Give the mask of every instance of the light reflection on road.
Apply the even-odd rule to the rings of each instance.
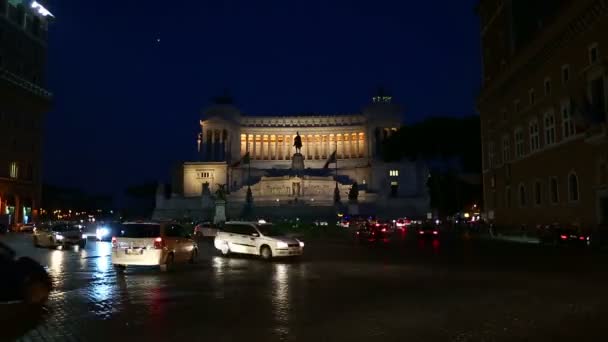
[[[272,310],[276,324],[275,333],[284,337],[289,335],[289,312],[290,306],[289,289],[288,266],[284,264],[276,264],[274,271],[273,287]]]

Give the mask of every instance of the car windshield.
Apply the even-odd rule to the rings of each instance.
[[[52,228],[52,231],[55,232],[67,232],[78,231],[81,229],[78,227],[73,225],[69,225],[63,224],[61,225],[57,225]]]
[[[135,238],[145,238],[160,237],[160,225],[156,224],[123,224],[118,230],[118,237]]]
[[[258,230],[263,234],[261,235],[273,237],[276,236],[282,236],[285,234],[284,233],[277,229],[277,228],[270,224],[259,224],[261,225],[257,225]]]

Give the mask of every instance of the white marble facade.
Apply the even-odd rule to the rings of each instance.
[[[376,100],[359,113],[353,114],[267,116],[242,114],[236,106],[225,104],[212,106],[205,111],[200,122],[200,132],[197,138],[198,161],[184,163],[173,185],[175,202],[200,199],[203,183],[209,183],[211,192],[216,191],[218,184],[227,184],[229,206],[238,203],[244,203],[247,185],[251,185],[256,205],[274,206],[295,200],[316,206],[332,205],[337,172],[341,195],[345,200],[351,183],[356,182],[360,184],[360,202],[375,202],[390,198],[390,202],[397,203],[396,198],[402,198],[423,212],[428,200],[426,186],[427,168],[419,163],[407,161],[396,163],[385,163],[379,160],[378,153],[381,142],[396,132],[401,125],[402,119],[400,108],[390,103],[390,99]],[[297,177],[288,175],[294,153],[293,140],[297,133],[301,136],[303,145],[301,152],[305,159],[305,174]],[[338,164],[331,164],[328,169],[323,170],[326,161],[335,150]],[[166,198],[162,203],[166,208],[175,207]],[[250,157],[250,165],[245,165],[244,156],[248,153]]]

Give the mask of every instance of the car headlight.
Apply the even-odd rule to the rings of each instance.
[[[101,239],[108,236],[110,233],[109,229],[102,227],[103,228],[98,228],[96,231],[96,237],[99,239]]]
[[[55,236],[56,240],[63,240],[64,238],[64,236],[60,234],[58,234]]]
[[[305,244],[304,243],[304,242],[298,240],[300,247],[303,248]]]
[[[82,239],[87,239],[87,234],[82,234]]]
[[[280,241],[278,241],[277,244],[277,248],[288,248],[288,244],[284,242]]]

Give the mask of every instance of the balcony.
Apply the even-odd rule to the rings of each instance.
[[[54,96],[50,92],[39,86],[17,75],[12,73],[5,69],[0,69],[0,79],[8,82],[29,92],[33,94],[44,98],[45,99],[50,100]]]
[[[607,125],[604,121],[604,123],[595,124],[591,125],[585,133],[585,142],[592,145],[599,145],[608,142],[608,132]]]

